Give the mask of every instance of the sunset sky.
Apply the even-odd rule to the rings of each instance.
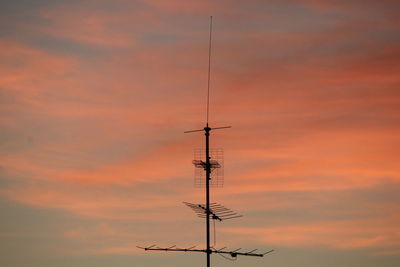
[[[212,254],[212,266],[385,267],[400,267],[400,2],[396,0],[197,0],[88,0],[15,0],[0,2],[0,267],[60,267],[205,266],[205,258],[202,254],[150,252],[139,251],[137,244],[204,248],[204,224],[183,202],[204,203],[204,191],[194,187],[193,150],[204,146],[204,135],[200,133],[184,134],[185,130],[204,128],[206,116],[209,16],[213,16],[213,44],[211,70],[210,127],[231,125],[232,129],[211,132],[211,147],[225,149],[225,187],[212,189],[212,200],[242,214],[243,218],[217,223],[217,248],[276,251],[263,258],[241,257],[234,263]]]

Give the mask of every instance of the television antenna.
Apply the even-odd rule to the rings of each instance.
[[[196,168],[205,170],[205,192],[206,204],[197,204],[186,202],[182,202],[194,211],[198,217],[205,219],[206,227],[206,249],[196,249],[196,246],[185,248],[180,248],[175,245],[168,247],[160,247],[155,245],[147,246],[137,246],[137,247],[146,251],[159,251],[182,252],[197,252],[206,254],[207,267],[211,267],[211,254],[229,255],[233,260],[240,256],[249,256],[262,257],[267,254],[272,252],[275,250],[271,250],[261,253],[256,253],[257,249],[245,252],[240,248],[233,250],[229,250],[225,247],[218,249],[210,245],[210,220],[214,221],[214,243],[215,241],[215,221],[220,221],[237,218],[243,216],[217,203],[210,203],[210,187],[212,180],[211,175],[212,171],[221,168],[220,161],[210,158],[210,132],[213,130],[227,129],[232,127],[230,126],[214,127],[213,128],[209,127],[209,107],[210,85],[211,55],[212,33],[212,15],[210,21],[209,49],[208,60],[208,72],[207,95],[206,126],[202,129],[186,131],[184,133],[204,132],[205,136],[205,160],[199,159],[192,160],[192,162]]]

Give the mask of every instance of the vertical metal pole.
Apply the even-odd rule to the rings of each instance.
[[[204,127],[206,139],[206,247],[207,263],[207,267],[210,267],[210,257],[211,253],[210,244],[210,192],[209,188],[210,184],[210,176],[211,170],[210,161],[209,140],[210,132],[211,128],[208,127],[208,122],[205,128]]]
[[[211,128],[210,129],[208,125],[209,113],[209,103],[210,81],[210,75],[211,59],[212,23],[212,15],[210,18],[210,27],[209,46],[208,75],[207,98],[207,114],[206,127],[204,128],[205,132],[206,140],[206,243],[207,267],[210,267],[210,257],[211,253],[210,244],[210,198],[209,194],[210,194],[209,186],[211,170],[210,160],[209,141],[210,132]]]

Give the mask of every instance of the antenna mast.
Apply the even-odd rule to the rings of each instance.
[[[205,136],[205,160],[192,160],[196,168],[203,168],[206,174],[205,177],[205,204],[195,204],[186,202],[182,202],[192,209],[201,218],[205,219],[206,229],[206,249],[195,249],[195,246],[188,248],[177,248],[175,245],[170,247],[159,247],[155,245],[144,247],[137,246],[146,251],[160,251],[201,252],[206,254],[207,267],[211,267],[211,261],[210,257],[212,253],[221,254],[228,254],[234,259],[236,259],[238,255],[247,256],[253,256],[262,257],[267,254],[272,252],[274,250],[270,250],[264,253],[255,253],[256,249],[246,252],[239,252],[240,248],[235,250],[227,251],[225,247],[218,249],[210,246],[210,220],[219,221],[236,218],[241,216],[219,204],[215,203],[210,203],[210,188],[211,174],[212,170],[222,167],[217,160],[212,160],[210,156],[210,134],[211,130],[231,128],[231,126],[228,126],[209,128],[209,107],[210,85],[211,60],[212,28],[212,16],[210,16],[209,50],[208,59],[208,72],[207,95],[206,126],[202,129],[186,131],[183,133],[204,132]]]

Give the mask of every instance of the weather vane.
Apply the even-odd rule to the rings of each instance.
[[[215,246],[215,221],[222,221],[237,218],[242,216],[218,203],[210,203],[210,186],[219,187],[223,186],[223,153],[222,149],[210,150],[210,131],[222,129],[231,128],[231,126],[215,127],[211,128],[208,123],[209,115],[210,78],[211,61],[212,27],[212,15],[210,21],[209,49],[208,60],[208,73],[207,96],[206,126],[202,129],[186,131],[183,133],[204,132],[205,136],[205,154],[202,150],[195,150],[195,158],[192,162],[195,167],[195,187],[205,187],[205,204],[197,204],[186,202],[182,202],[194,211],[198,217],[205,219],[206,227],[206,245],[204,249],[198,249],[194,246],[187,248],[179,248],[174,245],[169,247],[160,247],[155,245],[147,246],[138,246],[138,248],[148,251],[160,251],[183,252],[198,252],[206,254],[207,267],[211,267],[211,254],[227,255],[234,259],[238,256],[252,256],[261,257],[273,251],[273,249],[263,253],[256,253],[256,249],[245,252],[240,248],[233,250],[228,250],[224,247],[217,249]],[[210,221],[212,220],[214,224],[214,247],[210,243]]]

